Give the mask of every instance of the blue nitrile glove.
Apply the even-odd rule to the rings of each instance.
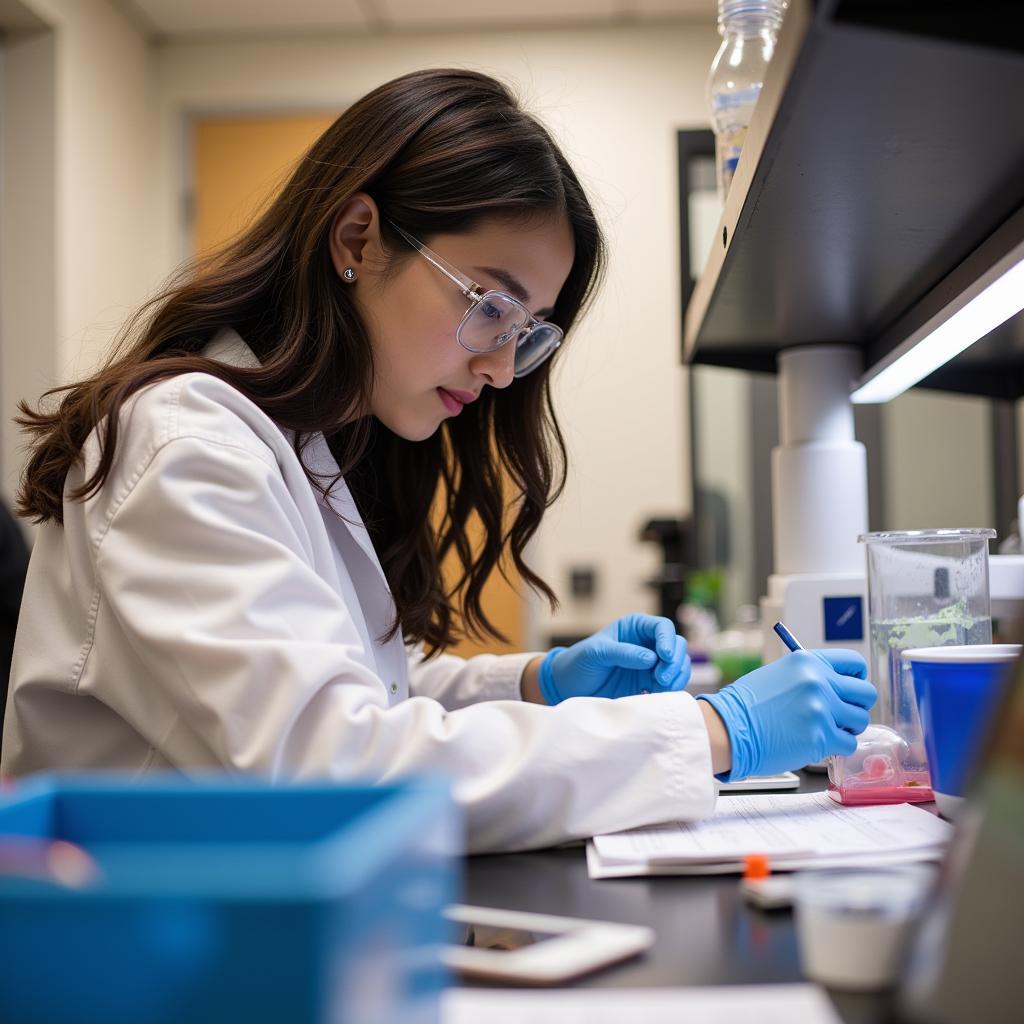
[[[615,698],[649,692],[682,690],[690,679],[691,665],[685,640],[677,634],[670,619],[637,613],[619,619],[588,638],[568,648],[554,648],[543,658],[539,673],[539,688],[546,702],[552,706],[573,696]]]
[[[725,782],[756,775],[765,775],[798,768],[831,755],[851,755],[856,749],[856,737],[869,723],[868,711],[876,701],[875,688],[866,680],[867,668],[863,658],[852,650],[826,649],[817,651],[797,651],[752,672],[714,694],[697,697],[709,701],[722,719],[731,741],[732,761],[730,772],[718,777]]]

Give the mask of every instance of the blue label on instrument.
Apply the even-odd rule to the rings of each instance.
[[[827,642],[843,640],[863,641],[864,635],[863,598],[858,595],[847,597],[827,597],[823,598],[824,610],[824,640]]]

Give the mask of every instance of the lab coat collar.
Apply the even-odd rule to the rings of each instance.
[[[317,499],[339,517],[359,546],[367,556],[390,594],[390,588],[371,539],[347,483],[341,477],[333,487],[327,497],[316,490]],[[258,358],[242,337],[233,329],[227,328],[218,332],[202,352],[203,356],[238,367],[255,368],[260,365]],[[302,463],[326,487],[339,475],[340,469],[322,432],[317,432],[311,435],[302,453]],[[294,432],[279,427],[290,443],[294,443]]]
[[[239,334],[233,329],[228,328],[220,330],[202,351],[202,356],[237,367],[254,369],[260,366],[260,362],[253,351]]]

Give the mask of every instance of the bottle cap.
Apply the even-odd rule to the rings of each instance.
[[[743,877],[750,880],[761,879],[769,877],[771,872],[767,855],[761,854],[751,854],[744,857],[744,873]]]
[[[788,6],[788,0],[718,0],[718,18],[719,26],[732,18],[743,17],[760,16],[769,21],[773,22],[776,28],[781,21]]]

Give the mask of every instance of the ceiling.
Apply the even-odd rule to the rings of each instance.
[[[46,28],[46,23],[32,11],[17,0],[0,0],[0,33],[7,32],[34,31]]]
[[[466,30],[504,26],[635,24],[670,19],[713,22],[717,11],[717,0],[514,0],[394,0],[202,0],[115,0],[119,8],[149,36],[163,38],[215,35],[248,35],[298,33],[314,30]]]

